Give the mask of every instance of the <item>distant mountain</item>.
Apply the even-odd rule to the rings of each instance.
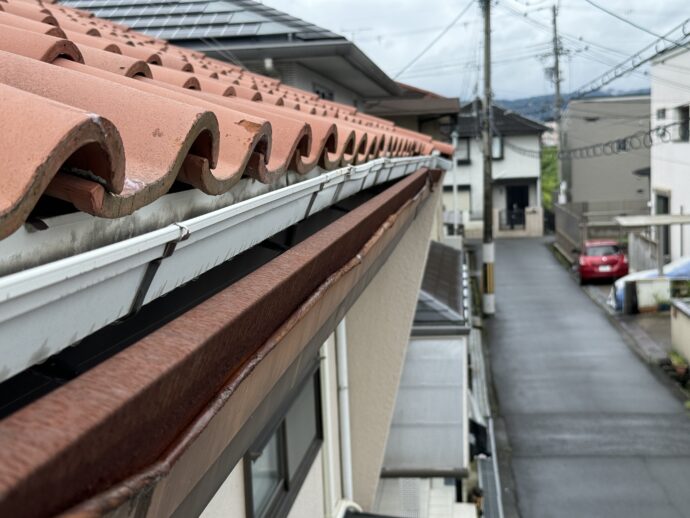
[[[520,99],[508,100],[502,100],[498,99],[495,101],[498,105],[522,115],[538,121],[545,122],[553,120],[553,95],[540,95]],[[649,95],[650,89],[630,90],[621,90],[609,89],[589,97],[607,97],[629,95]],[[568,101],[572,98],[572,94],[563,94],[563,109],[567,105]]]

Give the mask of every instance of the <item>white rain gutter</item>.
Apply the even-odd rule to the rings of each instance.
[[[350,417],[349,400],[347,349],[346,326],[345,317],[337,325],[335,334],[336,346],[337,375],[339,410],[340,438],[342,482],[343,498],[349,501],[354,501],[353,490],[353,484]]]
[[[139,307],[169,292],[286,228],[356,193],[375,185],[406,176],[422,167],[447,168],[450,162],[435,156],[378,160],[325,173],[190,219],[181,220],[145,234],[0,278],[0,355],[0,382],[41,362],[98,330],[131,313]],[[20,237],[31,250],[45,249],[41,231]],[[98,234],[100,220],[91,218],[86,232]],[[70,227],[73,237],[79,229]],[[1,249],[0,258],[10,251]],[[200,196],[192,190],[190,196]],[[158,268],[149,268],[154,262]]]
[[[328,352],[329,346],[328,341],[321,346],[320,353],[320,371],[321,391],[323,440],[323,475],[324,499],[324,514],[325,518],[334,518],[334,512],[339,494],[335,482],[335,477],[333,472],[335,464],[335,455],[334,448],[338,430],[334,430],[331,419],[334,411],[331,401],[330,393],[332,372],[331,371],[330,358]]]

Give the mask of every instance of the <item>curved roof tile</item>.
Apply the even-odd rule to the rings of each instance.
[[[109,121],[90,112],[82,110],[4,85],[0,85],[0,103],[2,110],[3,129],[0,133],[0,160],[5,170],[13,173],[0,175],[0,238],[5,237],[21,226],[40,197],[61,169],[70,169],[76,174],[86,171],[97,176],[105,188],[114,193],[122,192],[125,181],[125,153],[117,128]],[[53,190],[59,189],[59,185],[52,185]]]
[[[16,126],[26,138],[29,155],[53,159],[23,161],[13,178],[0,177],[0,235],[1,239],[23,223],[42,194],[66,200],[80,210],[102,217],[124,216],[164,195],[176,181],[184,182],[211,195],[224,193],[245,175],[269,184],[291,169],[303,175],[318,166],[327,170],[380,157],[452,152],[452,148],[429,137],[397,127],[389,121],[358,112],[355,108],[326,100],[276,80],[136,32],[124,26],[63,6],[11,0],[0,3],[0,89],[3,96],[33,104],[28,113],[44,109],[46,117],[35,116]],[[43,127],[45,122],[65,111],[70,114],[51,126]],[[3,130],[2,139],[14,134]]]

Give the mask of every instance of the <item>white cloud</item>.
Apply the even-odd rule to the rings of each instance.
[[[363,51],[392,77],[432,40],[466,5],[465,1],[444,0],[264,0],[265,4],[353,39]],[[552,89],[543,69],[551,64],[549,49],[552,0],[498,0],[492,15],[493,78],[495,95],[499,98],[513,98],[550,93]],[[655,38],[595,9],[583,0],[562,0],[558,23],[564,37],[562,41],[572,53],[561,61],[565,92],[575,88],[608,69],[611,65],[650,43]],[[470,97],[480,77],[472,66],[481,51],[481,20],[478,3],[474,0],[476,5],[421,59],[399,80],[449,96]],[[598,0],[607,8],[655,32],[664,33],[690,16],[687,0],[665,0],[654,3],[640,0]],[[648,88],[648,80],[643,74],[633,74],[611,85],[619,89]],[[529,11],[528,20],[520,19],[511,10]],[[539,23],[548,28],[538,28]]]

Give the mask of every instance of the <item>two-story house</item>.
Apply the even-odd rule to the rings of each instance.
[[[638,207],[644,206],[649,198],[649,185],[648,172],[650,165],[650,152],[647,147],[639,145],[636,149],[624,149],[618,153],[595,153],[579,155],[571,153],[565,155],[561,162],[562,179],[566,182],[569,201],[575,203],[587,203],[600,210]],[[571,100],[563,116],[562,131],[563,150],[572,151],[599,143],[625,139],[632,135],[649,130],[650,97],[646,95],[629,95],[627,96],[601,97]]]
[[[494,225],[495,235],[541,235],[543,231],[543,214],[541,206],[540,162],[541,134],[549,129],[540,123],[494,104],[492,108],[492,159]],[[481,234],[483,211],[483,159],[481,134],[482,101],[476,100],[461,107],[457,124],[458,144],[455,152],[454,169],[445,175],[443,203],[446,221],[452,221],[452,213],[455,207],[462,212],[461,220],[469,237]],[[453,183],[457,186],[457,200],[453,202]]]
[[[653,128],[662,128],[651,149],[651,159],[650,200],[653,214],[669,214],[680,215],[690,213],[690,129],[690,78],[687,73],[690,66],[690,53],[685,47],[662,54],[652,62],[651,75],[651,116]],[[664,255],[671,261],[688,254],[690,249],[690,230],[687,225],[664,226]]]

